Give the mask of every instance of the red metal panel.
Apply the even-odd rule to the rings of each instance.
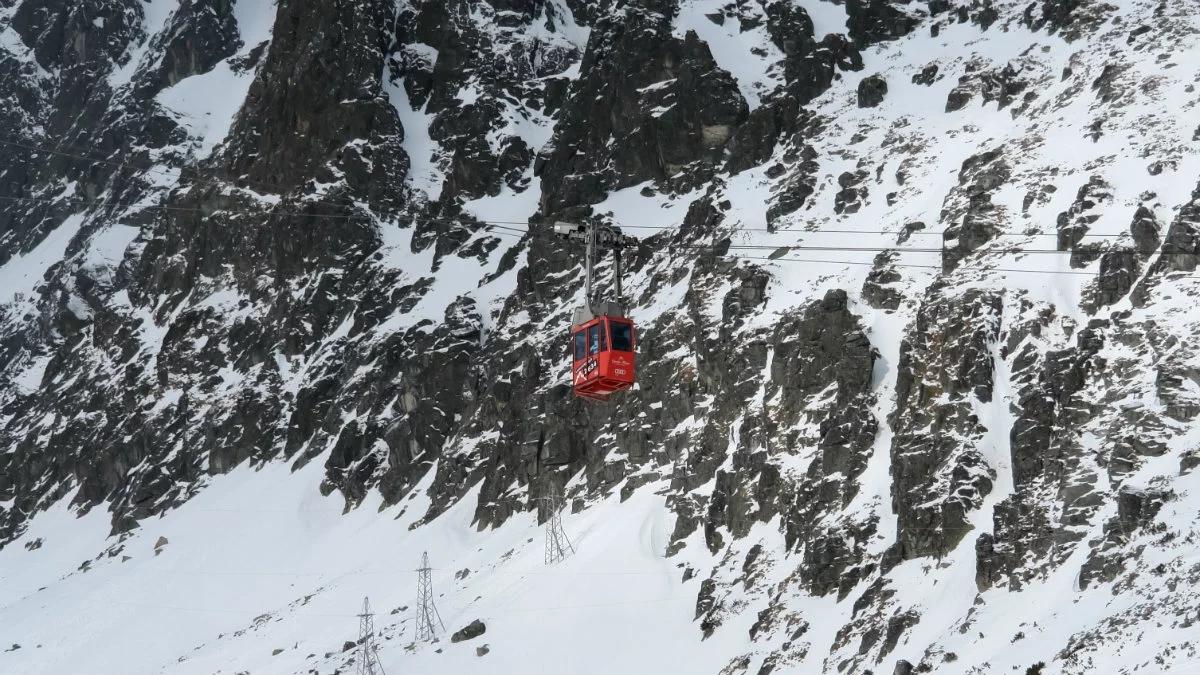
[[[610,328],[611,324],[630,325],[632,346],[636,347],[633,323],[628,320],[605,316],[597,318],[572,328],[572,383],[574,391],[577,396],[594,400],[606,400],[614,393],[630,388],[636,380],[636,364],[635,353],[631,351],[620,351],[612,349],[612,342]],[[587,331],[597,324],[601,324],[605,334],[600,344],[607,349],[595,354],[588,353],[581,359],[574,359],[574,336]],[[588,349],[590,352],[591,344],[589,339]]]

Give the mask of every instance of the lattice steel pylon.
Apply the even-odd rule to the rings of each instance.
[[[437,629],[446,630],[434,603],[431,574],[429,563],[428,552],[423,552],[422,565],[418,570],[418,588],[415,623],[415,642],[435,642]]]
[[[362,613],[358,615],[360,619],[360,632],[357,651],[355,657],[356,675],[386,675],[378,657],[378,650],[374,640],[374,628],[373,615],[370,609],[368,597],[364,597]]]
[[[545,547],[544,560],[546,565],[554,565],[574,553],[573,547],[563,528],[561,520],[561,513],[563,506],[563,500],[561,494],[556,490],[551,489],[549,496],[539,498],[550,508],[550,514],[545,533]]]

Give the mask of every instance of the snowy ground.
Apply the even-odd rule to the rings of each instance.
[[[663,558],[670,525],[660,497],[645,489],[623,505],[614,498],[578,514],[565,516],[565,528],[578,553],[557,567],[543,565],[543,532],[531,514],[515,518],[498,530],[479,534],[469,525],[474,500],[466,499],[429,526],[408,529],[427,504],[420,497],[379,513],[374,503],[342,516],[338,497],[322,498],[315,490],[322,468],[316,462],[293,474],[281,464],[220,477],[184,507],[144,526],[106,554],[106,514],[96,512],[78,519],[63,506],[43,515],[22,539],[0,551],[0,612],[4,616],[3,642],[21,649],[0,653],[1,673],[276,673],[332,670],[344,662],[343,641],[356,639],[358,609],[364,596],[371,599],[384,640],[382,663],[392,673],[534,673],[703,672],[731,648],[719,638],[698,647],[690,635],[697,580],[681,584],[681,560]],[[487,634],[470,642],[411,646],[417,568],[423,551],[430,553],[438,609],[451,632],[478,618],[487,623]],[[481,659],[474,650],[485,643],[491,651]],[[168,542],[155,552],[160,536]],[[742,639],[731,630],[726,639]]]
[[[315,463],[293,474],[280,463],[217,478],[200,496],[115,545],[104,537],[108,518],[100,511],[78,518],[63,506],[42,515],[24,537],[0,552],[0,615],[4,616],[0,673],[256,673],[331,672],[348,660],[342,643],[356,638],[362,597],[370,598],[383,641],[381,660],[388,673],[520,674],[709,673],[751,645],[747,634],[754,612],[747,612],[702,643],[692,617],[699,579],[681,582],[682,567],[711,565],[700,544],[671,559],[663,558],[671,523],[651,485],[623,504],[615,497],[563,520],[577,553],[556,567],[543,564],[543,532],[530,514],[515,518],[496,531],[479,533],[469,525],[474,500],[466,499],[430,525],[408,528],[425,506],[420,497],[381,512],[372,503],[343,516],[338,497],[323,498],[315,491],[321,468]],[[968,546],[948,560],[907,562],[891,574],[903,596],[927,611],[912,644],[943,640],[948,648],[997,673],[1028,665],[1061,649],[1072,633],[1137,602],[1137,594],[1114,595],[1105,586],[1081,593],[1075,589],[1070,566],[1018,595],[1000,591],[986,594],[986,607],[968,633],[950,629],[974,601],[962,588],[974,571]],[[488,626],[485,635],[464,643],[413,644],[412,622],[418,561],[425,550],[430,554],[437,608],[449,632],[480,618]],[[793,607],[812,620],[814,646],[826,648],[850,613],[850,603],[808,599]],[[1193,520],[1200,506],[1199,473],[1180,483],[1186,496],[1170,508],[1180,520]],[[1141,653],[1110,654],[1114,660],[1127,663],[1191,632],[1165,630]],[[1165,669],[1142,668],[1139,672],[1188,672],[1187,665],[1200,666],[1200,657]],[[777,539],[772,527],[762,525],[750,538]],[[786,576],[790,569],[781,564],[771,575]],[[815,673],[815,665],[785,672]],[[476,648],[486,644],[490,653],[477,657]],[[1170,558],[1152,554],[1149,565]]]

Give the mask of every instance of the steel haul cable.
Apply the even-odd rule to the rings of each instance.
[[[725,245],[677,243],[666,247],[703,251],[710,250],[862,252],[871,253],[945,253],[947,249],[908,247],[827,246],[796,244],[729,244]],[[213,214],[217,213],[266,217],[276,216],[315,219],[380,221],[378,215],[308,213],[301,211],[254,211],[234,209],[220,209],[212,210],[162,205],[132,205],[124,208],[131,210]],[[996,249],[981,248],[962,252],[966,254],[1024,255],[1029,254],[1068,254],[1101,255],[1108,252],[1145,255],[1196,255],[1185,251],[1142,250],[1126,248],[1093,249],[1081,248],[1053,249],[1017,247]],[[540,233],[531,229],[528,222],[461,218],[423,217],[404,217],[413,223],[440,223],[482,228],[496,235],[539,237]],[[0,143],[34,152],[53,154],[83,161],[119,167],[130,166],[147,171],[162,171],[167,169],[158,165],[145,167],[8,140],[0,139]],[[765,231],[773,234],[786,233],[798,235],[823,234],[898,234],[902,232],[845,230],[748,228],[735,228],[730,234],[747,231]],[[874,264],[857,261],[847,261],[727,255],[722,253],[719,257],[770,262],[801,262],[809,264],[833,264],[868,266]],[[1098,276],[1098,273],[1072,270],[1026,270],[1015,268],[987,268],[983,271],[1080,276]],[[12,202],[24,201],[53,204],[61,203],[61,199],[18,196],[0,196],[0,200]],[[660,232],[681,232],[681,227],[628,224],[618,226],[623,228],[653,230]],[[940,266],[897,263],[889,263],[890,266],[920,269],[940,269]],[[1058,236],[1052,233],[999,233],[995,236]],[[928,236],[945,234],[941,232],[914,231],[908,234]],[[1103,233],[1088,236],[1123,238],[1124,234]],[[106,200],[96,200],[83,204],[88,207],[106,204]],[[1195,278],[1194,275],[1176,275],[1171,278]],[[340,205],[330,205],[336,208],[354,208]]]

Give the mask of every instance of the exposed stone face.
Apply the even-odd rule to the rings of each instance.
[[[681,39],[673,36],[668,16],[649,7],[629,6],[621,22],[598,26],[581,67],[586,76],[574,82],[567,95],[567,107],[538,174],[543,177],[542,211],[556,213],[568,205],[598,202],[606,191],[652,180],[664,180],[678,175],[696,162],[701,172],[710,172],[722,157],[727,134],[715,134],[712,130],[739,126],[750,113],[731,75],[717,67],[707,45],[690,32]]]
[[[392,32],[391,2],[373,0],[345,5],[338,3],[322,5],[282,0],[279,4],[272,40],[231,134],[233,140],[226,152],[228,173],[284,189],[311,179],[333,183],[334,176],[327,167],[331,165],[345,172],[349,189],[370,191],[369,184],[385,184],[390,176],[406,172],[404,154],[383,144],[368,157],[365,149],[343,147],[345,137],[401,140],[404,136],[395,110],[382,97],[382,75]],[[289,141],[297,136],[307,139],[302,146]]]
[[[1141,275],[1146,263],[1152,258],[1160,244],[1160,228],[1153,211],[1144,205],[1135,212],[1130,228],[1133,242],[1132,246],[1120,245],[1108,247],[1100,256],[1100,271],[1094,285],[1087,290],[1081,304],[1093,314],[1103,307],[1114,305],[1128,295]]]
[[[820,166],[816,159],[816,151],[810,146],[801,144],[799,148],[794,149],[789,153],[795,163],[791,171],[783,181],[766,212],[766,218],[769,226],[774,227],[777,221],[803,208],[816,189],[817,175]]]
[[[767,388],[768,411],[777,406],[767,427],[775,453],[816,453],[802,482],[784,490],[787,529],[786,536],[789,547],[803,545],[806,565],[801,575],[814,591],[823,594],[843,587],[835,580],[853,578],[854,548],[860,547],[874,526],[870,523],[842,522],[836,532],[813,526],[818,514],[848,505],[857,493],[855,478],[864,470],[878,427],[871,409],[875,401],[871,388],[876,352],[862,331],[858,318],[847,310],[845,292],[831,290],[821,302],[776,329],[770,381]],[[788,429],[803,419],[822,415],[819,439],[803,439]],[[844,535],[849,533],[858,541],[849,545]]]
[[[1154,267],[1155,273],[1164,269],[1189,272],[1194,271],[1200,258],[1200,195],[1200,187],[1193,191],[1191,201],[1184,205],[1172,223],[1162,247],[1162,253]]]
[[[896,269],[893,264],[899,255],[894,252],[885,251],[878,254],[874,260],[874,267],[864,282],[862,293],[864,301],[873,307],[880,309],[895,310],[899,308],[903,296],[900,290],[893,286],[904,278]]]
[[[1111,195],[1110,187],[1099,176],[1093,176],[1078,191],[1075,200],[1069,209],[1059,214],[1057,221],[1057,243],[1059,250],[1072,250],[1071,261],[1072,267],[1081,267],[1094,260],[1099,256],[1099,249],[1080,244],[1090,228],[1090,225],[1101,217],[1094,210],[1110,201]]]
[[[1030,3],[1025,11],[1024,22],[1034,30],[1046,29],[1049,33],[1058,33],[1068,40],[1075,40],[1098,25],[1112,8],[1108,3],[1096,0],[1041,0],[1041,3]]]
[[[852,214],[857,212],[868,195],[866,184],[869,174],[864,169],[852,172],[843,172],[838,178],[838,184],[841,188],[835,197],[834,210],[836,214]]]
[[[1161,275],[1173,272],[1191,272],[1195,270],[1200,259],[1200,184],[1191,192],[1191,199],[1181,207],[1172,223],[1162,243],[1160,252],[1150,265],[1145,276],[1132,291],[1131,300],[1135,306],[1145,306],[1153,289],[1161,280]],[[1152,241],[1147,235],[1146,229],[1142,229],[1142,235],[1145,241]]]
[[[881,76],[877,74],[863,79],[858,86],[858,107],[863,108],[872,108],[878,106],[885,98],[888,90],[886,80]]]
[[[1095,546],[1079,571],[1079,585],[1085,588],[1092,584],[1112,582],[1123,572],[1127,563],[1137,557],[1122,546],[1143,530],[1152,528],[1156,517],[1163,505],[1174,497],[1169,491],[1161,489],[1137,490],[1125,487],[1117,494],[1118,512],[1105,525],[1105,539]]]
[[[854,552],[861,550],[873,529],[873,523],[846,522],[817,526],[818,514],[838,510],[856,496],[855,479],[864,469],[878,426],[870,409],[876,400],[870,390],[876,353],[863,333],[858,318],[848,310],[846,293],[830,290],[822,300],[777,324],[770,340],[771,365],[765,386],[763,415],[744,419],[730,469],[716,470],[714,488],[705,519],[705,539],[711,550],[720,551],[729,541],[725,533],[737,538],[746,536],[754,522],[766,522],[782,514],[787,547],[804,551],[799,582],[816,593],[845,592],[855,579],[870,572],[870,566],[858,567],[852,564]],[[729,608],[722,599],[729,593],[706,581],[697,600],[697,616],[706,635],[720,626]],[[752,589],[758,555],[752,550],[742,566],[743,583]],[[820,419],[819,438],[799,437],[795,430],[798,423]],[[787,474],[781,467],[812,458],[804,475]],[[765,611],[755,631],[767,631],[771,623]],[[847,532],[853,533],[854,544],[845,542]]]
[[[912,76],[912,83],[928,86],[932,84],[937,78],[939,69],[937,64],[930,64],[921,70],[921,72]]]
[[[846,5],[848,20],[849,35],[857,44],[869,44],[873,42],[898,38],[910,32],[917,23],[917,18],[910,13],[906,3],[899,0],[847,0]]]
[[[1138,208],[1134,215],[1130,228],[1138,257],[1142,259],[1149,259],[1161,243],[1161,227],[1154,212],[1150,209],[1143,205]]]
[[[242,46],[231,0],[188,0],[183,2],[173,18],[176,28],[169,33],[170,39],[163,48],[163,57],[156,72],[148,73],[143,81],[145,86],[156,92],[173,85],[190,76],[208,72],[221,61],[234,55]]]
[[[1100,271],[1097,279],[1094,297],[1093,306],[1106,306],[1115,304],[1128,294],[1139,274],[1141,268],[1137,253],[1121,251],[1111,251],[1103,254],[1100,260]]]
[[[1072,535],[1067,529],[1058,529],[1045,499],[1061,500],[1061,525],[1085,523],[1100,503],[1098,477],[1078,461],[1085,452],[1074,429],[1085,424],[1094,413],[1091,403],[1080,395],[1095,368],[1101,367],[1096,356],[1104,345],[1102,323],[1079,332],[1076,348],[1039,354],[1038,345],[1050,318],[1046,313],[1027,307],[1028,318],[1007,337],[1005,349],[1012,353],[1015,381],[1021,385],[1018,405],[1020,412],[1010,432],[1011,456],[1015,494],[999,502],[993,515],[995,534],[981,535],[977,541],[977,582],[982,590],[1003,581],[1018,588],[1032,571],[1024,568],[1032,555],[1042,560],[1056,544],[1071,541]]]
[[[451,635],[451,643],[457,643],[473,639],[482,635],[486,632],[486,625],[480,619],[475,619],[471,623]]]
[[[1020,100],[1021,104],[1014,108],[1013,115],[1024,112],[1037,93],[1028,90],[1029,76],[1044,67],[1037,59],[1025,55],[1000,67],[993,67],[990,61],[974,58],[966,64],[966,73],[959,77],[958,84],[948,95],[945,109],[947,113],[962,110],[978,95],[983,103],[996,102],[1001,110]],[[925,73],[913,77],[915,82],[928,83],[923,80],[932,76]]]
[[[909,339],[902,345],[896,389],[897,407],[888,420],[894,431],[892,446],[893,505],[899,521],[898,553],[901,559],[946,554],[971,530],[966,517],[991,490],[995,474],[976,445],[985,432],[975,408],[992,400],[994,367],[990,345],[998,339],[1002,298],[998,294],[972,290],[958,296],[934,286],[925,297]],[[918,504],[910,496],[916,493],[943,496]]]
[[[812,22],[803,7],[792,3],[763,3],[766,19],[766,27],[774,43],[785,55],[783,72],[785,80],[783,90],[777,93],[779,98],[789,98],[801,105],[806,105],[830,87],[839,70],[858,70],[862,68],[862,60],[858,49],[843,34],[831,33],[821,36],[815,36]]]
[[[734,174],[762,164],[770,158],[783,135],[796,132],[801,111],[795,98],[788,96],[783,96],[752,111],[745,123],[738,127],[732,136],[728,145],[729,155],[725,169]]]
[[[1005,217],[1003,209],[992,202],[992,194],[1010,179],[1011,169],[1002,149],[997,148],[974,155],[964,161],[958,175],[959,185],[947,195],[940,216],[942,222],[946,224],[943,234],[943,270],[953,270],[962,259],[995,237]]]

